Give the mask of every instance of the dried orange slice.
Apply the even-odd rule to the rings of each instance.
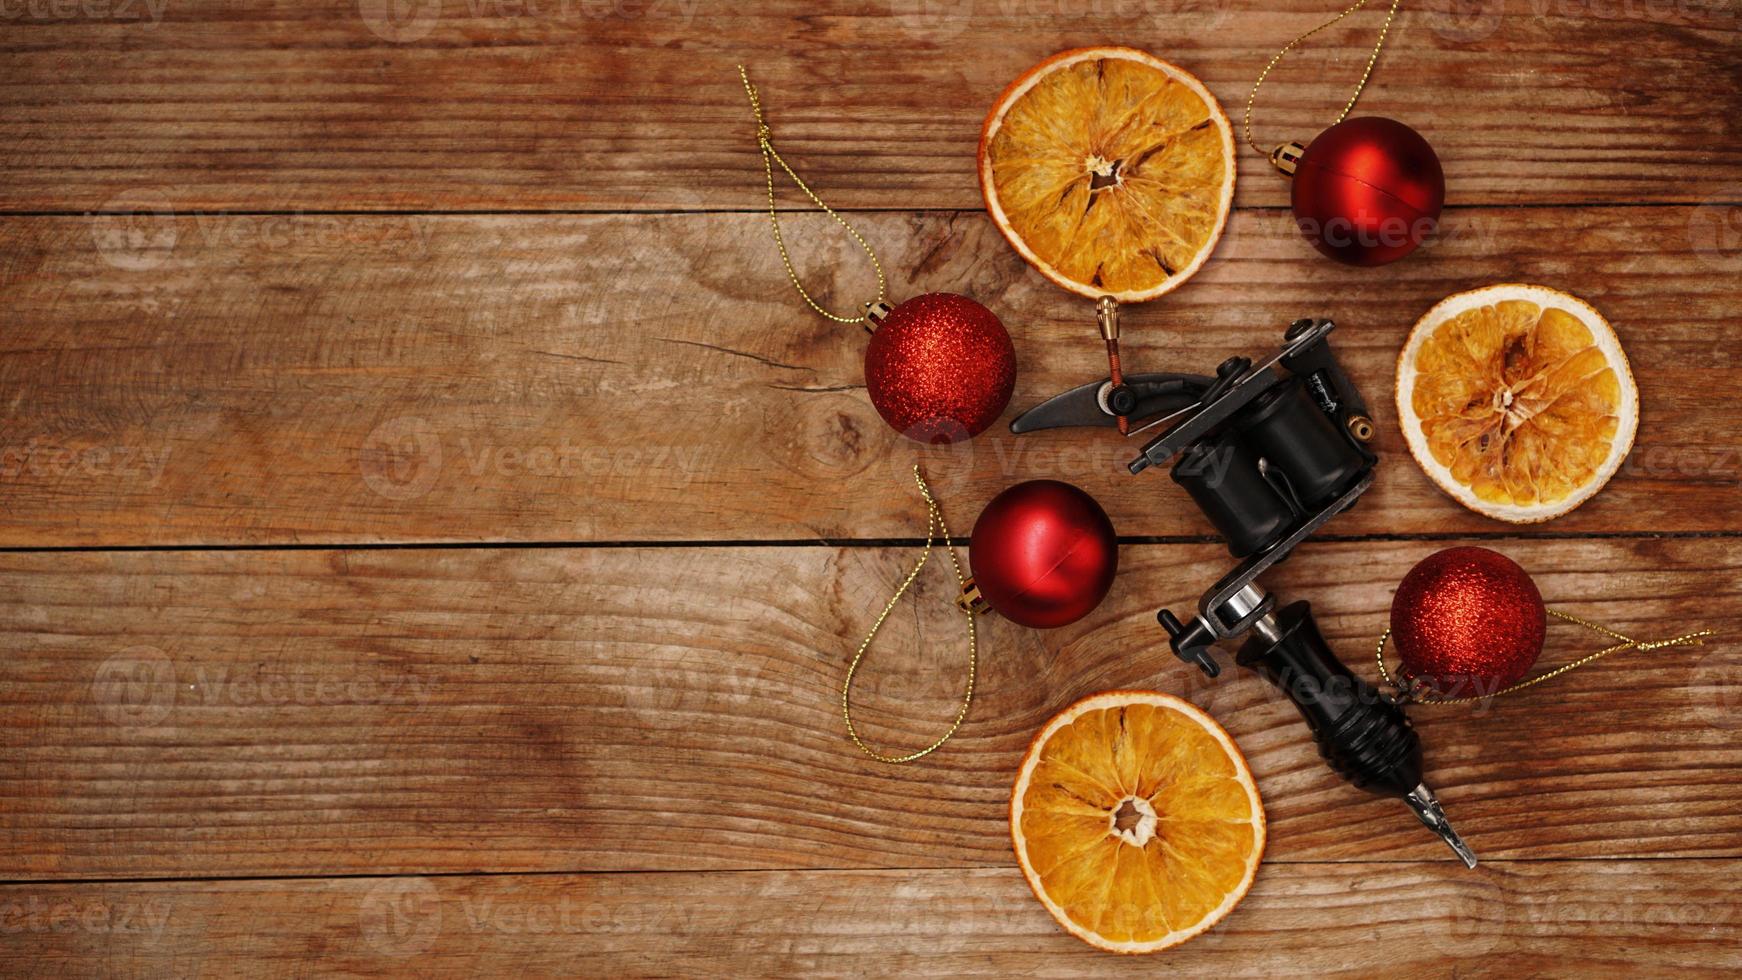
[[[1213,926],[1243,898],[1253,881],[1266,841],[1265,821],[1257,789],[1243,757],[1225,731],[1204,712],[1180,698],[1152,691],[1113,691],[1083,699],[1054,717],[1033,740],[1014,784],[1009,821],[1018,862],[1034,893],[1064,929],[1101,950],[1144,954],[1179,944]]]
[[[1638,423],[1638,391],[1619,340],[1610,324],[1590,304],[1563,292],[1543,286],[1507,283],[1456,294],[1438,303],[1416,323],[1399,357],[1396,396],[1399,419],[1413,457],[1435,483],[1471,510],[1513,523],[1539,522],[1564,514],[1588,499],[1610,480],[1632,447]]]
[[[979,178],[990,216],[1013,247],[1050,280],[1081,295],[1135,302],[1155,298],[1177,287],[1200,268],[1221,235],[1231,207],[1235,178],[1233,137],[1228,119],[1210,92],[1192,74],[1145,52],[1123,46],[1067,50],[1036,65],[1007,88],[986,118],[979,147]]]

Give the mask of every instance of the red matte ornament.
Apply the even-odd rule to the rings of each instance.
[[[1074,622],[1095,609],[1109,591],[1117,568],[1117,545],[1113,524],[1093,497],[1069,483],[1038,479],[1012,486],[995,497],[980,514],[970,538],[969,557],[974,583],[990,608],[1018,624],[1038,628],[1054,628]]]
[[[1408,682],[1418,682],[1438,695],[1490,695],[1526,677],[1541,653],[1546,634],[1546,611],[1541,595],[1528,573],[1505,555],[1480,547],[1453,547],[1436,553],[1418,563],[1403,579],[1394,596],[1390,614],[1391,634],[1401,658],[1400,675]]]
[[[998,317],[984,306],[962,295],[938,292],[907,299],[879,318],[865,355],[864,370],[869,397],[882,418],[905,437],[927,443],[951,443],[976,435],[994,423],[1008,404],[1014,388],[1016,365],[1013,342]]]
[[[1444,174],[1432,146],[1410,126],[1383,117],[1361,117],[1344,121],[1325,130],[1302,151],[1296,143],[1277,150],[1276,163],[1287,174],[1292,164],[1292,210],[1300,231],[1316,249],[1333,259],[1356,266],[1381,266],[1406,256],[1436,231],[1445,196]]]

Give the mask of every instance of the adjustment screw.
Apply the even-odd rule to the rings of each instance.
[[[1106,400],[1108,407],[1114,415],[1123,416],[1129,416],[1135,412],[1138,404],[1138,397],[1130,386],[1122,384],[1112,387],[1108,392]]]

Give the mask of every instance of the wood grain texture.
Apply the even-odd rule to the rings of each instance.
[[[1,335],[0,546],[468,541],[804,540],[914,535],[922,526],[907,469],[921,459],[961,531],[995,492],[1025,477],[1066,478],[1098,496],[1124,535],[1203,535],[1208,528],[1163,473],[1126,474],[1137,447],[1108,431],[1010,435],[1001,424],[957,449],[925,449],[895,435],[875,414],[862,390],[863,333],[810,315],[785,283],[763,219],[753,215],[502,217],[450,216],[303,217],[168,215],[134,226],[103,218],[0,218],[8,329]],[[1461,210],[1442,243],[1379,276],[1325,262],[1298,240],[1282,211],[1238,214],[1215,262],[1182,292],[1126,313],[1128,369],[1209,371],[1227,355],[1271,350],[1294,317],[1329,314],[1342,325],[1335,341],[1380,424],[1381,481],[1361,507],[1332,525],[1333,533],[1493,533],[1506,527],[1462,510],[1429,484],[1405,452],[1391,406],[1396,354],[1411,323],[1445,294],[1496,280],[1542,281],[1584,296],[1611,317],[1627,347],[1644,406],[1636,451],[1607,491],[1549,528],[1557,532],[1707,531],[1731,528],[1742,501],[1742,361],[1742,250],[1701,238],[1701,208]],[[980,214],[862,215],[860,226],[882,248],[896,297],[936,288],[970,293],[999,312],[1017,339],[1020,384],[1008,414],[1106,370],[1089,309],[1027,270]],[[832,304],[848,307],[872,286],[860,257],[824,217],[795,216],[790,223],[807,274]]]
[[[983,116],[1002,88],[1042,58],[1066,47],[1111,43],[1144,46],[1200,75],[1236,120],[1253,79],[1272,53],[1334,9],[1320,0],[1137,0],[1091,4],[1052,0],[781,0],[751,4],[709,0],[331,0],[210,4],[116,0],[79,4],[17,3],[0,44],[6,72],[0,85],[0,209],[134,211],[143,195],[164,194],[183,210],[755,208],[757,160],[747,106],[732,65],[748,62],[765,92],[780,145],[838,205],[857,208],[978,208],[973,160]],[[1426,0],[1405,6],[1361,110],[1399,118],[1427,132],[1444,160],[1454,204],[1742,200],[1736,109],[1742,108],[1742,21],[1730,0],[1637,4],[1534,0]],[[1358,78],[1381,16],[1367,12],[1291,56],[1264,92],[1256,125],[1263,145],[1311,137],[1328,124]],[[1241,205],[1282,205],[1287,187],[1255,152],[1242,152]]]
[[[101,960],[107,976],[306,976],[310,952],[319,954],[323,976],[366,976],[413,971],[432,978],[491,976],[1073,976],[1107,971],[1110,959],[1059,931],[1014,869],[374,878],[336,880],[29,885],[0,887],[0,912],[9,928],[0,942],[47,972],[82,971]],[[1742,967],[1742,929],[1732,897],[1742,861],[1501,862],[1468,872],[1459,867],[1370,863],[1265,866],[1242,904],[1217,927],[1182,947],[1116,966],[1196,975],[1271,977],[1308,968],[1316,975],[1504,976],[1581,974],[1714,975]]]
[[[1266,579],[1280,595],[1312,599],[1328,638],[1362,674],[1402,573],[1439,546],[1482,539],[1531,569],[1550,605],[1647,637],[1718,627],[1715,644],[1620,656],[1525,694],[1473,707],[1415,707],[1431,783],[1484,864],[1468,873],[1397,802],[1368,799],[1325,770],[1290,704],[1242,671],[1208,682],[1168,653],[1154,610],[1185,607],[1230,561],[1170,480],[1123,472],[1136,447],[1111,435],[990,433],[950,450],[903,443],[872,412],[861,384],[862,335],[813,318],[789,291],[768,238],[750,119],[733,64],[751,66],[783,153],[877,245],[897,299],[931,288],[972,294],[1005,318],[1022,362],[1015,411],[1105,371],[1088,309],[1027,270],[981,215],[973,160],[983,112],[1007,82],[1056,49],[1099,42],[1144,46],[1202,76],[1236,120],[1253,76],[1275,49],[1330,14],[1325,0],[236,0],[21,0],[0,12],[0,793],[0,972],[60,976],[1087,975],[1126,965],[1198,975],[1724,974],[1742,967],[1735,880],[1742,871],[1742,656],[1730,636],[1742,615],[1742,289],[1742,10],[1732,1],[1410,0],[1360,109],[1414,124],[1437,145],[1451,189],[1442,239],[1385,271],[1342,269],[1306,249],[1287,218],[1287,184],[1242,148],[1236,213],[1212,264],[1177,295],[1125,311],[1128,369],[1206,371],[1228,355],[1270,349],[1289,319],[1326,314],[1380,424],[1381,481],[1365,501]],[[1034,730],[1077,696],[1122,685],[1181,692],[1225,723],[1248,756],[1265,798],[1271,842],[1253,892],[1222,926],[1163,958],[1116,964],[1060,933],[1011,867],[1008,784]],[[1554,524],[1516,529],[1466,513],[1431,487],[1408,458],[1391,416],[1394,359],[1410,323],[1446,293],[1501,280],[1539,281],[1587,297],[1619,328],[1643,396],[1638,447],[1610,488]],[[978,700],[958,739],[917,767],[877,766],[843,737],[837,689],[847,657],[916,550],[891,544],[923,532],[908,470],[920,460],[960,534],[991,495],[1021,478],[1062,477],[1095,493],[1127,539],[1115,591],[1090,618],[1051,633],[984,619]],[[886,628],[855,692],[862,730],[887,747],[924,745],[956,707],[964,650],[948,572],[934,565]],[[1358,76],[1380,16],[1375,9],[1313,39],[1268,82],[1255,122],[1262,143],[1316,134]],[[823,217],[785,219],[807,282],[842,309],[869,298],[862,260]],[[1569,661],[1602,641],[1557,625],[1542,666]]]
[[[1046,633],[987,618],[978,699],[958,738],[925,764],[889,768],[866,760],[842,733],[838,693],[845,661],[913,550],[826,547],[79,553],[0,556],[0,793],[0,865],[6,878],[1009,866],[1008,785],[1033,732],[1066,703],[1103,688],[1153,687],[1187,695],[1226,725],[1247,754],[1267,803],[1271,861],[1450,861],[1401,804],[1353,791],[1322,766],[1291,704],[1240,670],[1211,683],[1173,659],[1153,618],[1157,605],[1187,606],[1228,560],[1214,545],[1128,545],[1113,594],[1084,622]],[[1417,707],[1431,781],[1462,832],[1483,858],[1742,857],[1742,751],[1736,740],[1742,661],[1730,643],[1620,657],[1480,708]],[[1655,639],[1701,625],[1733,627],[1742,554],[1731,540],[1507,541],[1552,605]],[[866,737],[887,747],[924,745],[954,710],[966,651],[945,570],[934,567],[885,630],[854,695]],[[1434,543],[1310,544],[1270,578],[1275,592],[1312,599],[1329,640],[1362,671],[1398,580]],[[1602,645],[1578,629],[1555,628],[1545,667]]]

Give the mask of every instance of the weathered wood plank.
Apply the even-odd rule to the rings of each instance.
[[[18,965],[49,973],[87,969],[99,958],[108,976],[214,975],[304,976],[316,961],[323,975],[374,976],[411,967],[424,976],[1073,976],[1105,969],[1114,961],[1059,931],[1013,868],[1006,869],[432,877],[6,886],[0,895],[8,929],[0,940]],[[1199,976],[1315,975],[1516,976],[1522,973],[1717,973],[1742,967],[1742,931],[1732,897],[1742,861],[1503,862],[1468,871],[1456,866],[1365,863],[1266,866],[1243,903],[1211,932],[1138,965]]]
[[[757,157],[734,62],[754,65],[785,149],[843,207],[979,207],[973,160],[983,115],[1004,86],[1041,58],[1065,47],[1116,42],[1146,47],[1200,74],[1236,119],[1253,78],[1275,50],[1332,12],[1321,0],[1217,0],[1094,4],[994,0],[723,3],[716,0],[320,0],[304,3],[169,4],[159,0],[20,4],[7,16],[0,87],[0,209],[130,210],[155,193],[184,210],[755,208]],[[1742,158],[1730,119],[1742,101],[1742,21],[1727,0],[1640,5],[1503,0],[1474,5],[1431,0],[1405,6],[1362,109],[1410,121],[1431,136],[1445,162],[1455,204],[1736,200]],[[1292,55],[1263,94],[1257,135],[1268,144],[1316,134],[1347,97],[1367,55],[1381,15],[1371,11]],[[1281,204],[1287,191],[1256,153],[1242,152],[1242,204]]]
[[[958,739],[924,764],[889,768],[862,757],[840,730],[839,685],[846,660],[913,550],[803,547],[85,553],[0,555],[0,865],[8,878],[262,875],[517,870],[653,870],[1005,866],[1008,784],[1034,730],[1070,700],[1104,688],[1150,686],[1189,695],[1227,725],[1248,756],[1267,800],[1272,860],[1450,860],[1400,803],[1366,798],[1324,769],[1290,704],[1241,670],[1210,683],[1173,659],[1153,618],[1157,605],[1188,606],[1227,562],[1210,544],[1126,546],[1121,575],[1104,607],[1078,625],[1047,633],[985,619],[979,697]],[[1735,739],[1742,664],[1730,644],[1619,657],[1482,708],[1416,708],[1433,784],[1470,844],[1485,858],[1742,856],[1742,749]],[[1533,571],[1550,604],[1652,638],[1737,620],[1740,553],[1731,539],[1504,542],[1503,549]],[[868,737],[887,746],[924,744],[954,709],[966,655],[943,568],[931,568],[882,636],[855,696]],[[1436,543],[1324,543],[1306,547],[1268,580],[1278,594],[1312,599],[1328,638],[1362,671],[1397,580]],[[1545,665],[1595,648],[1578,629],[1556,627]]]
[[[11,315],[0,337],[0,546],[426,541],[811,539],[911,535],[920,527],[906,470],[921,458],[961,531],[994,493],[1024,477],[1063,477],[1094,492],[1124,535],[1204,534],[1208,528],[1164,474],[1126,475],[1135,446],[1106,431],[1010,436],[1001,425],[957,450],[920,450],[880,422],[861,389],[863,333],[814,318],[788,289],[762,219],[754,215],[509,217],[294,217],[166,215],[135,226],[107,218],[0,218],[0,301]],[[1557,532],[1728,529],[1742,501],[1742,371],[1742,248],[1701,237],[1711,216],[1690,208],[1460,210],[1444,243],[1380,274],[1326,263],[1297,239],[1282,211],[1238,214],[1217,261],[1180,293],[1126,313],[1127,364],[1141,369],[1209,371],[1227,355],[1272,349],[1289,319],[1328,314],[1344,325],[1336,339],[1380,424],[1381,482],[1361,507],[1332,526],[1337,534],[1404,532],[1494,533],[1504,526],[1466,512],[1435,490],[1407,457],[1390,408],[1395,357],[1410,323],[1444,294],[1499,279],[1542,281],[1585,295],[1618,325],[1642,392],[1643,420],[1632,460],[1604,494],[1548,528]],[[994,307],[1014,332],[1021,370],[1014,411],[1106,371],[1089,308],[1027,270],[980,214],[877,214],[859,221],[883,252],[897,298],[930,288],[964,291]],[[808,276],[833,304],[850,307],[871,284],[861,260],[822,217],[790,221]]]

